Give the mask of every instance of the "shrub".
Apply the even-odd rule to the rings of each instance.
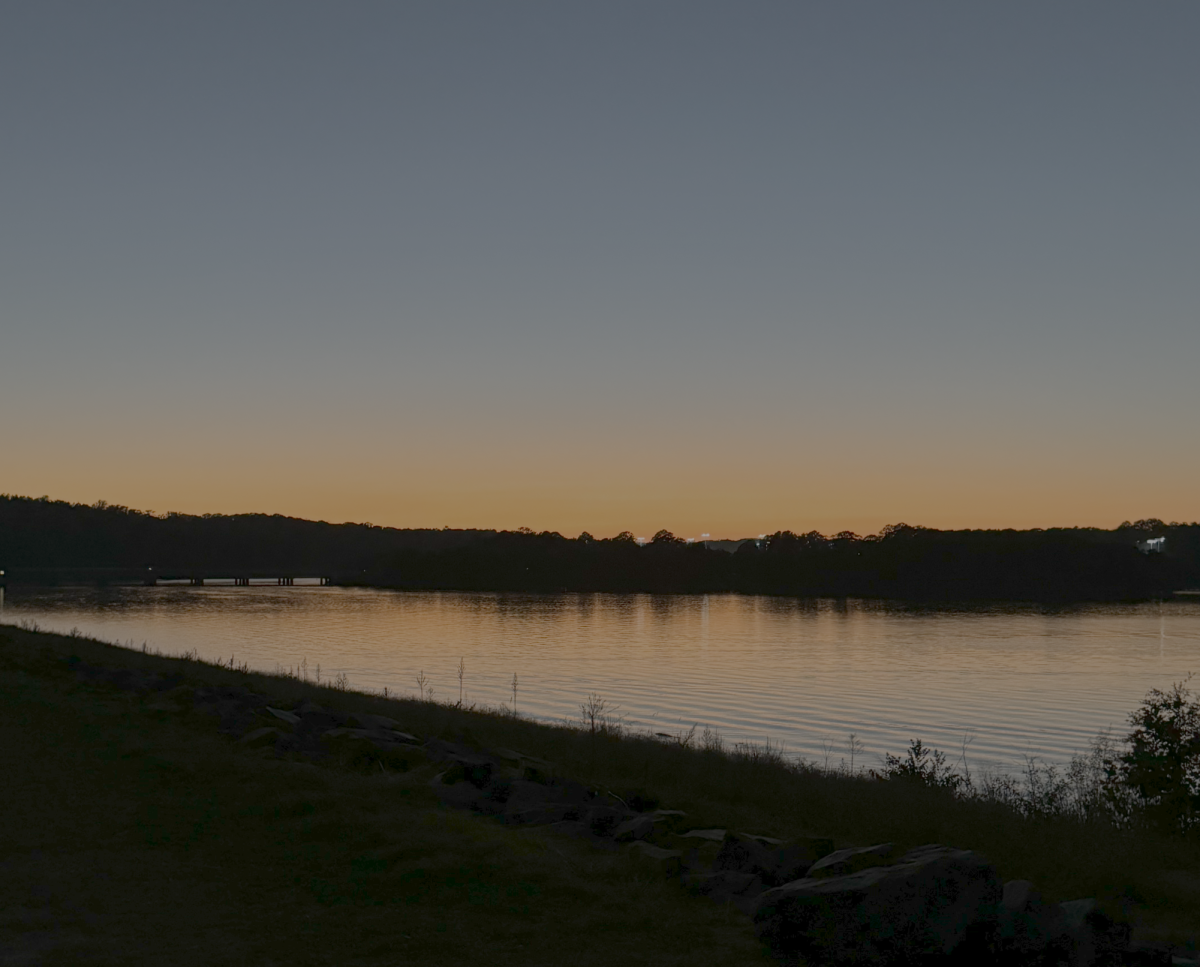
[[[1190,677],[1166,690],[1153,689],[1129,717],[1133,730],[1127,737],[1128,749],[1112,761],[1113,779],[1136,793],[1145,816],[1150,823],[1165,831],[1180,833],[1190,831],[1200,820],[1200,702],[1187,686]]]
[[[947,766],[945,752],[924,745],[919,739],[913,739],[904,759],[886,753],[882,778],[914,782],[932,788],[938,788],[957,793],[967,785],[967,778]]]

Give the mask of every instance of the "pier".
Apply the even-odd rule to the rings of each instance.
[[[283,587],[302,586],[329,586],[333,580],[325,576],[293,576],[236,575],[231,576],[227,573],[181,575],[168,572],[164,574],[149,574],[141,582],[146,586],[233,586],[237,587],[264,586],[278,586]]]
[[[336,583],[330,575],[317,575],[270,569],[253,570],[231,567],[197,569],[193,568],[148,568],[92,567],[39,568],[9,567],[0,570],[0,587],[7,585],[58,586],[188,586],[192,587],[215,586],[249,587],[253,586],[300,587],[323,587]]]

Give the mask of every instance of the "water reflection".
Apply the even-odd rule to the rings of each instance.
[[[551,721],[577,717],[579,702],[592,691],[619,707],[629,724],[664,732],[709,724],[735,740],[780,740],[792,751],[816,760],[845,745],[851,731],[868,744],[868,758],[902,750],[913,737],[955,751],[969,735],[973,766],[991,762],[1010,768],[1027,752],[1062,761],[1104,727],[1122,728],[1127,713],[1150,687],[1162,687],[1200,667],[1200,601],[1128,606],[911,605],[899,603],[732,596],[414,593],[332,588],[111,587],[31,592],[10,587],[3,617],[134,644],[241,660],[263,669],[320,663],[325,674],[346,673],[354,686],[414,693],[416,673],[423,670],[440,696],[458,695],[454,668],[464,659],[468,700],[491,704],[509,700],[513,673],[520,675],[522,711]]]

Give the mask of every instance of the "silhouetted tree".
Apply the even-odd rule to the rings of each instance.
[[[334,524],[261,514],[221,515],[153,514],[103,502],[89,505],[0,495],[0,566],[13,579],[54,580],[49,570],[39,578],[30,569],[151,567],[180,572],[225,570],[229,576],[250,571],[331,576],[342,582],[411,589],[431,588],[509,591],[732,592],[820,597],[888,598],[918,601],[986,599],[1055,601],[1144,599],[1167,596],[1176,588],[1200,586],[1200,525],[1140,521],[1109,531],[1092,528],[944,531],[901,524],[889,525],[868,540],[845,530],[829,539],[815,530],[799,536],[790,530],[743,542],[735,554],[683,541],[664,528],[643,548],[629,530],[604,540],[585,533],[572,540],[552,531],[404,530],[364,524]],[[1150,533],[1167,538],[1161,553],[1141,553],[1137,547]]]
[[[1152,689],[1138,709],[1130,715],[1130,723],[1134,728],[1127,738],[1129,750],[1119,758],[1119,780],[1136,791],[1148,816],[1154,824],[1167,831],[1186,832],[1193,828],[1200,817],[1200,701],[1191,693],[1186,681],[1175,683],[1169,690]]]

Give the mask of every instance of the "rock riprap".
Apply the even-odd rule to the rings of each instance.
[[[784,956],[800,955],[817,963],[881,965],[932,962],[953,957],[963,963],[987,961],[1003,888],[993,868],[977,854],[938,845],[912,851],[892,865],[868,867],[841,876],[809,876],[764,892],[753,913],[757,930],[773,949]]]

